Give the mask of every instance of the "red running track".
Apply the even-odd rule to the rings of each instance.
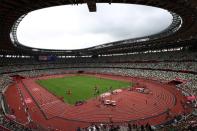
[[[149,89],[152,93],[148,94],[144,94],[132,91],[124,90],[117,94],[110,96],[109,100],[110,99],[117,101],[117,106],[113,107],[109,106],[105,106],[96,99],[89,100],[84,104],[80,106],[72,106],[65,103],[60,100],[55,96],[39,85],[34,81],[37,79],[45,79],[55,77],[61,77],[66,75],[46,76],[35,78],[29,78],[21,80],[16,86],[18,86],[23,94],[29,109],[28,111],[30,114],[33,120],[45,127],[51,127],[57,129],[66,131],[70,131],[74,130],[78,127],[85,127],[93,123],[108,123],[112,121],[115,123],[131,122],[139,124],[145,124],[148,122],[153,125],[160,124],[172,118],[177,115],[181,114],[185,111],[180,103],[186,100],[181,94],[181,92],[176,89],[175,86],[161,83],[157,81],[129,77],[119,76],[99,74],[93,76],[99,77],[108,78],[116,80],[128,81],[137,83],[141,83]],[[9,104],[14,110],[18,110],[14,106],[21,103],[12,101],[15,100],[11,96],[12,92],[9,92],[9,90],[15,90],[14,85],[8,89],[6,97]],[[167,114],[167,109],[170,109],[170,118]],[[72,74],[65,74],[68,75],[74,75]],[[22,111],[21,114],[25,114]],[[21,118],[18,115],[17,118]]]

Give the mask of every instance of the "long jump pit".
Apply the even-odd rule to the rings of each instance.
[[[62,99],[55,95],[51,93],[46,89],[36,83],[36,80],[54,78],[59,78],[67,76],[78,75],[76,74],[68,74],[58,75],[42,76],[34,78],[29,78],[17,79],[15,83],[8,88],[4,95],[5,95],[6,101],[10,109],[14,110],[17,121],[18,120],[27,126],[30,126],[34,128],[42,128],[42,130],[49,129],[67,131],[74,131],[79,127],[84,128],[89,126],[92,124],[102,124],[127,125],[128,123],[141,125],[149,123],[151,125],[157,125],[162,124],[170,120],[179,115],[188,113],[190,111],[189,107],[182,106],[186,101],[186,97],[182,95],[181,91],[177,90],[176,86],[158,81],[149,79],[116,75],[108,74],[100,74],[88,73],[84,75],[123,81],[131,82],[136,84],[132,88],[118,89],[111,92],[106,92],[97,97],[87,100],[86,102],[80,103],[77,105],[72,105],[65,103]],[[24,117],[27,115],[28,119]]]

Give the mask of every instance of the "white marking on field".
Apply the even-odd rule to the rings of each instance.
[[[30,104],[28,103],[32,103],[32,99],[30,98],[26,98],[25,101],[25,103]]]
[[[39,91],[41,89],[37,88],[33,88],[32,91]]]

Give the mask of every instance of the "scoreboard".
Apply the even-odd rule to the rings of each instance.
[[[38,60],[41,61],[54,61],[58,58],[57,57],[52,55],[49,56],[43,55],[39,56],[38,55]]]

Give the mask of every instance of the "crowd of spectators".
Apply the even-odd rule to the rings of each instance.
[[[15,58],[4,58],[0,60],[0,73],[5,73],[9,72],[22,71],[36,69],[46,69],[54,68],[58,69],[58,68],[87,67],[85,68],[92,67],[105,67],[122,68],[145,69],[164,70],[185,71],[189,71],[196,72],[197,70],[197,53],[193,52],[194,53],[182,52],[160,52],[162,53],[158,53],[136,54],[131,55],[109,56],[103,56],[96,58],[85,58],[81,57],[73,58],[64,58],[60,59],[59,57],[56,61],[39,61],[35,59],[31,58],[27,59],[27,58],[23,59]]]
[[[128,123],[128,124],[125,123],[120,125],[116,124],[112,124],[112,123],[110,124],[93,124],[90,126],[86,128],[77,128],[77,131],[152,131],[156,129],[153,125],[152,127],[148,122],[146,125],[140,125]]]
[[[177,72],[193,72],[197,74],[197,62],[152,62],[154,63],[144,62],[143,63],[139,62],[130,63],[126,62],[128,63],[87,63],[69,64],[59,64],[61,63],[55,64],[42,64],[34,65],[10,66],[0,67],[0,73],[4,73],[17,72],[33,70],[37,70],[52,69],[57,68],[55,69],[68,68],[74,68],[72,67],[79,68],[83,67],[86,68],[96,68],[94,67],[101,68],[125,68],[132,69],[151,70],[161,70],[165,71],[167,70]]]
[[[179,121],[178,122],[175,118],[173,121],[174,122],[168,125],[162,126],[162,128],[159,128],[159,130],[164,131],[168,130],[181,131],[196,131],[197,127],[197,118],[196,118],[197,116],[191,115],[184,117]]]
[[[2,125],[2,128],[1,126],[0,131],[1,129],[3,130],[7,130],[10,131],[8,130],[15,131],[31,131],[33,130],[29,128],[24,126],[25,125],[23,125],[12,120],[10,120],[3,115],[0,115],[0,125]]]
[[[12,81],[12,79],[7,75],[0,75],[0,92],[2,92],[2,88],[3,89],[9,85]]]
[[[36,77],[44,75],[48,75],[61,74],[65,73],[65,70],[61,69],[48,69],[46,70],[33,70],[20,72],[16,73],[12,73],[12,75],[18,75],[26,77]]]

